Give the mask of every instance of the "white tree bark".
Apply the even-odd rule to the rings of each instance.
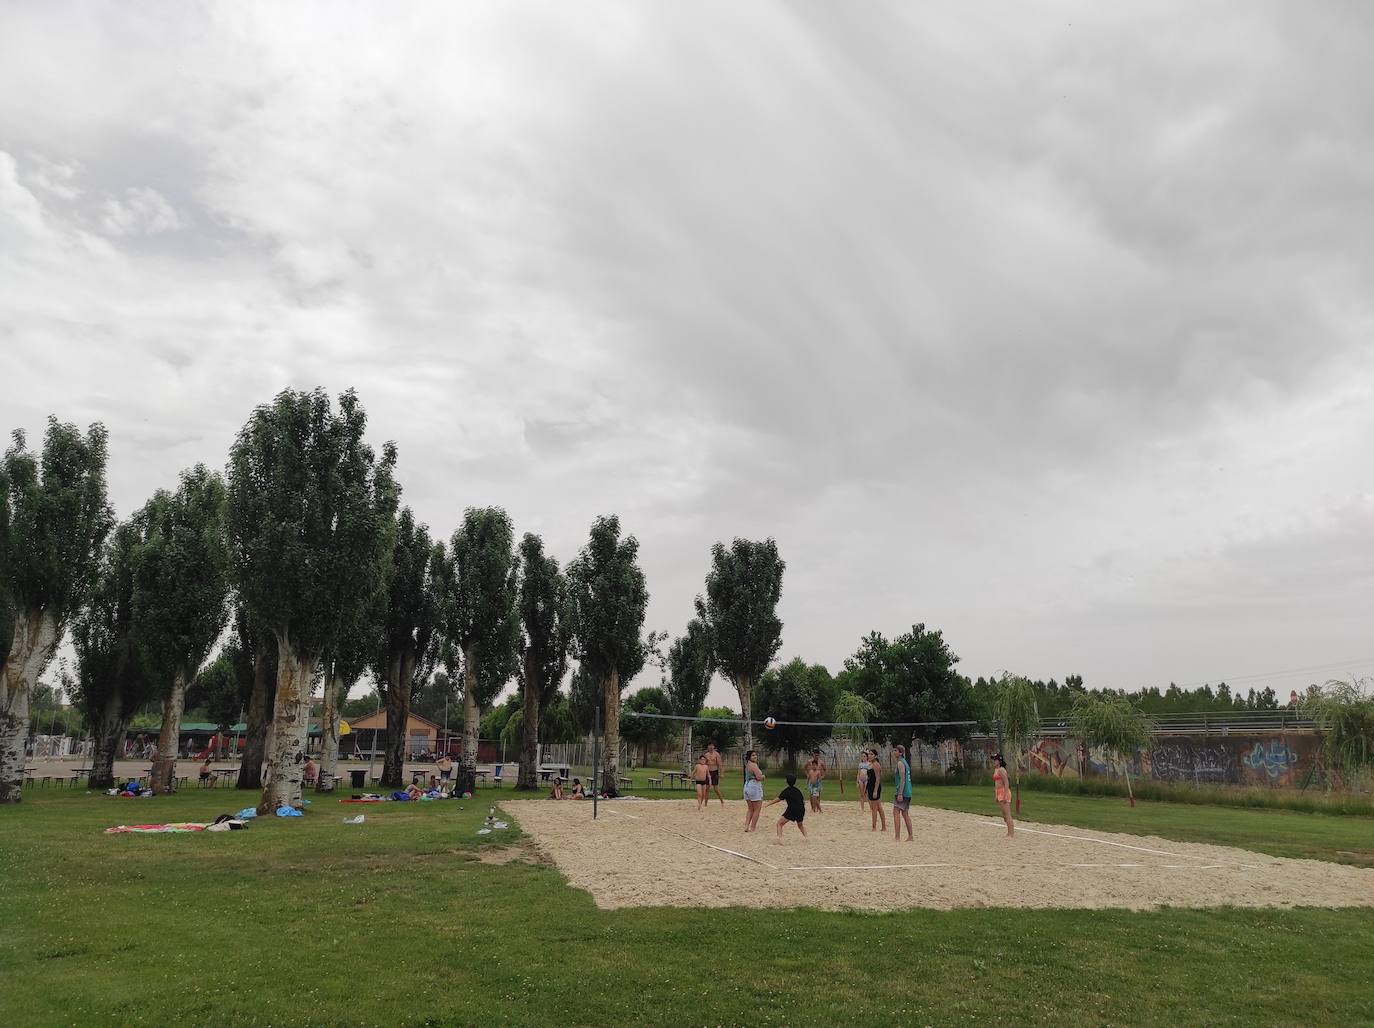
[[[152,787],[156,795],[169,794],[175,790],[176,764],[179,745],[179,737],[187,686],[187,675],[182,671],[178,671],[169,694],[162,703],[162,724],[160,730],[158,746],[158,759],[153,770]]]
[[[477,758],[480,713],[476,700],[476,676],[471,648],[464,652],[463,727],[463,751],[461,757],[458,792],[474,791],[476,777],[475,773]]]
[[[317,791],[325,792],[334,790],[338,763],[340,723],[339,699],[343,694],[345,684],[341,678],[331,673],[326,679],[324,685],[323,711],[321,721],[321,757]]]
[[[21,802],[32,690],[40,675],[51,659],[59,640],[55,619],[41,611],[16,613],[12,645],[0,679],[0,804]]]
[[[744,728],[744,748],[746,752],[754,748],[753,726],[752,719],[752,680],[747,677],[741,677],[734,680],[741,703],[742,717],[745,723]]]
[[[618,766],[620,703],[620,680],[618,671],[613,671],[603,684],[603,699],[605,710],[604,740],[605,746],[602,773],[602,791],[611,796],[617,795],[619,785]]]
[[[258,809],[260,815],[273,813],[278,807],[298,802],[302,797],[302,782],[308,724],[309,703],[315,660],[302,658],[294,652],[288,641],[279,641],[278,679],[273,721],[268,732],[266,752],[266,762],[269,779],[264,786]]]

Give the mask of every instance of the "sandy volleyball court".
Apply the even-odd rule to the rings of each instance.
[[[833,804],[805,821],[812,838],[805,843],[791,826],[778,846],[772,829],[781,807],[765,808],[757,834],[742,833],[743,803],[736,802],[698,814],[694,801],[604,802],[594,822],[590,802],[522,802],[505,808],[574,886],[589,891],[600,908],[635,906],[798,906],[884,910],[920,907],[943,909],[980,906],[1145,909],[1161,906],[1374,906],[1374,871],[1318,861],[1283,859],[1237,849],[1041,824],[1019,825],[1016,839],[1006,840],[1000,820],[913,805],[914,843],[895,843],[889,834],[871,832],[856,804]]]

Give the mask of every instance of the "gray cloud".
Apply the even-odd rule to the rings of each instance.
[[[48,412],[111,425],[113,498],[125,513],[195,460],[219,463],[250,408],[284,386],[359,387],[377,437],[399,440],[407,501],[442,535],[469,504],[500,503],[566,560],[595,514],[615,510],[642,541],[655,627],[681,630],[715,539],[775,534],[787,560],[784,650],[837,666],[865,630],[939,625],[974,675],[1003,668],[1124,685],[1200,680],[1372,657],[1356,616],[1374,597],[1364,542],[1374,521],[1371,311],[1374,100],[1366,67],[1374,20],[1350,5],[1212,4],[708,5],[644,8],[507,3],[397,12],[377,5],[217,5],[144,11],[38,5],[15,9],[0,44],[0,126],[0,422],[36,428]]]

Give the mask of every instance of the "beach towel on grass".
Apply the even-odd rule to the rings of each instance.
[[[126,834],[131,833],[140,834],[185,833],[205,831],[210,825],[206,823],[194,823],[184,822],[180,823],[125,825],[121,825],[106,829],[103,834]]]

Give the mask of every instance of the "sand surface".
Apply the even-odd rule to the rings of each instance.
[[[1024,907],[1147,909],[1162,906],[1374,906],[1374,870],[1309,860],[1284,859],[1237,849],[1037,823],[1020,824],[1015,839],[1005,839],[1002,823],[983,816],[912,806],[915,842],[894,842],[891,833],[870,832],[868,817],[853,804],[836,804],[806,819],[809,842],[788,825],[783,846],[775,842],[774,826],[780,807],[765,808],[757,834],[744,835],[741,801],[697,813],[694,801],[621,801],[603,803],[594,822],[590,802],[521,802],[504,808],[573,886],[587,890],[602,909],[635,906],[770,906],[886,910],[909,908]]]

